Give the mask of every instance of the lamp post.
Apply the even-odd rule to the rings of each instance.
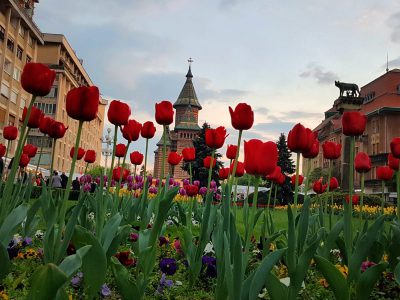
[[[107,173],[107,171],[108,157],[112,155],[112,149],[111,145],[113,144],[113,138],[110,134],[111,132],[111,128],[107,128],[107,134],[102,139],[102,143],[105,144],[105,148],[102,149],[102,155],[106,156],[105,157],[105,162],[104,175],[108,174]]]

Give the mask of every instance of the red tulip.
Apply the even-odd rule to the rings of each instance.
[[[239,103],[234,110],[230,107],[229,106],[229,110],[231,117],[231,121],[232,127],[236,129],[237,130],[247,130],[251,128],[254,122],[254,113],[252,110],[251,106],[245,103]]]
[[[172,103],[168,101],[164,100],[164,101],[155,104],[155,118],[157,123],[161,125],[169,125],[173,123],[174,112]]]
[[[40,119],[39,126],[39,131],[46,135],[47,134],[49,134],[50,128],[51,130],[52,124],[56,121],[50,117],[44,116]]]
[[[332,177],[330,180],[329,188],[331,192],[332,191],[338,188],[339,186],[339,185],[338,181],[336,177]]]
[[[267,175],[266,178],[266,179],[275,183],[278,181],[281,176],[282,172],[281,173],[281,168],[280,166],[276,166],[273,171],[273,172]]]
[[[376,175],[378,180],[388,181],[392,179],[394,171],[388,166],[381,166],[376,169]]]
[[[168,163],[174,166],[179,164],[182,159],[182,156],[180,155],[176,152],[170,152],[168,156]]]
[[[156,130],[156,128],[153,123],[154,122],[148,121],[144,123],[141,130],[141,135],[143,138],[150,139],[154,137]]]
[[[339,158],[341,154],[341,150],[342,146],[341,144],[328,141],[327,141],[322,144],[323,151],[323,155],[325,159],[328,159],[332,160],[337,159]]]
[[[135,120],[128,120],[128,123],[122,127],[121,131],[123,136],[128,142],[137,141],[139,137],[142,127],[141,123],[140,123]]]
[[[244,158],[245,168],[246,172],[253,175],[265,176],[273,172],[277,164],[278,158],[278,152],[276,144],[273,142],[268,142],[264,143],[260,140],[256,139],[252,139],[244,142],[244,148],[245,160]]]
[[[400,137],[395,137],[397,138],[393,138],[390,144],[391,151],[394,157],[400,159]]]
[[[18,134],[18,130],[17,127],[13,126],[5,126],[3,129],[3,135],[5,139],[11,141],[16,139]]]
[[[293,127],[293,129],[289,131],[287,143],[289,148],[292,152],[301,153],[306,153],[310,151],[313,145],[315,138],[313,132],[299,123]]]
[[[245,171],[245,166],[243,162],[238,161],[236,170],[235,175],[235,177],[242,177],[244,175]],[[233,160],[233,162],[230,166],[230,173],[233,174],[234,162]]]
[[[131,114],[131,111],[129,105],[125,103],[118,100],[112,100],[110,104],[107,114],[109,122],[117,126],[126,125]]]
[[[6,153],[6,146],[2,144],[0,144],[0,158],[4,157]]]
[[[124,157],[126,153],[127,150],[126,145],[120,143],[116,145],[115,154],[116,157]]]
[[[393,153],[389,153],[388,158],[388,164],[391,169],[396,171],[399,170],[400,160],[400,159],[396,158],[391,154]]]
[[[189,184],[184,187],[186,191],[187,196],[192,197],[197,195],[198,193],[199,187],[197,185]]]
[[[308,151],[302,153],[303,157],[305,158],[309,158],[309,159],[317,157],[319,153],[319,143],[317,139],[314,139],[314,141],[311,147]]]
[[[304,180],[304,176],[303,176],[299,174],[299,180],[298,184],[299,186],[302,185],[302,184]],[[291,176],[291,183],[294,188],[295,186],[296,175],[292,175],[294,176]]]
[[[80,121],[90,121],[94,120],[97,116],[99,104],[99,100],[100,96],[99,93],[99,89],[95,86],[88,87],[84,86],[76,88],[69,91],[66,98],[66,106],[67,114],[73,119]]]
[[[237,146],[235,145],[228,145],[227,148],[226,155],[228,159],[234,159],[236,158],[237,150]]]
[[[227,136],[225,127],[221,126],[215,129],[206,129],[205,139],[206,141],[206,145],[211,148],[218,149],[222,147],[224,143]]]
[[[125,181],[129,175],[129,170],[125,169],[127,168],[118,167],[113,169],[113,178],[115,181],[119,181],[121,176],[122,176],[122,181]]]
[[[185,148],[182,150],[183,160],[186,162],[194,161],[195,160],[196,150],[195,148]]]
[[[135,152],[130,153],[130,160],[132,164],[137,165],[141,165],[143,161],[144,157],[144,155],[137,151],[133,151]]]
[[[27,166],[28,165],[30,161],[30,157],[27,154],[23,153],[20,158],[19,166],[23,168]]]
[[[27,63],[24,67],[21,77],[21,85],[25,91],[33,95],[38,96],[45,96],[49,93],[51,89],[56,76],[55,72],[45,65],[40,63]]]
[[[87,163],[94,163],[96,160],[96,152],[93,150],[87,150],[85,155],[84,160]]]
[[[78,160],[82,159],[85,153],[85,150],[83,148],[79,147],[78,149],[77,160]],[[74,154],[74,149],[76,148],[72,147],[70,151],[70,157],[73,158]]]
[[[313,191],[318,194],[320,194],[324,193],[327,187],[327,184],[323,184],[321,178],[320,180],[316,180],[313,184]]]
[[[276,183],[279,185],[283,185],[286,181],[286,177],[285,175],[281,173]]]
[[[367,153],[361,152],[360,152],[356,155],[354,163],[355,169],[355,170],[360,173],[365,173],[370,171],[371,167],[371,162],[370,158]]]
[[[357,194],[353,194],[352,199],[352,204],[354,205],[358,205],[359,201],[359,196]],[[345,199],[348,204],[349,202],[350,196],[348,195],[346,195]]]
[[[42,118],[43,114],[43,112],[39,109],[33,106],[32,105],[30,116],[27,125],[31,128],[39,128],[40,119]],[[27,114],[27,109],[28,108],[24,107],[22,117],[22,122],[24,122]]]
[[[224,180],[228,178],[230,173],[230,168],[221,168],[219,171],[219,178],[220,180]]]
[[[211,164],[211,158],[212,158],[211,156],[207,156],[207,157],[203,159],[203,164],[205,168],[209,169]],[[216,164],[216,160],[217,159],[213,158],[213,163],[212,167],[214,168]]]
[[[55,121],[53,121],[50,128],[49,127],[48,133],[49,137],[56,139],[58,139],[63,138],[65,134],[68,127],[64,127],[66,126],[61,122]]]
[[[29,158],[31,158],[35,156],[37,152],[38,148],[35,146],[31,144],[27,144],[25,145],[24,145],[23,149],[23,153],[27,155],[28,155]]]
[[[119,261],[122,265],[127,266],[131,266],[135,264],[135,260],[133,258],[129,258],[130,252],[131,251],[122,251],[117,253],[116,252],[115,256]]]
[[[342,118],[342,131],[344,135],[349,136],[357,136],[362,135],[365,130],[367,119],[365,115],[357,111],[352,111],[348,112],[344,112]]]

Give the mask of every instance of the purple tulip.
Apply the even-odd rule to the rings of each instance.
[[[142,182],[143,181],[143,177],[140,175],[136,175],[135,177],[135,181],[138,182]]]
[[[184,188],[180,188],[179,190],[179,194],[182,196],[185,196],[186,194],[186,190]]]
[[[199,190],[199,194],[201,195],[205,195],[207,192],[207,188],[205,187],[201,187]]]
[[[184,179],[183,182],[183,186],[189,185],[190,184],[190,180],[188,179]]]
[[[91,188],[91,184],[89,183],[85,183],[83,187],[83,191],[86,192],[90,192]]]
[[[215,195],[215,199],[219,201],[221,200],[221,194],[216,193]]]
[[[193,184],[199,186],[200,186],[200,181],[199,180],[195,180],[194,182],[193,180]]]
[[[157,190],[158,191],[156,187],[150,187],[149,189],[149,193],[153,194],[157,194]]]
[[[95,181],[97,185],[100,185],[100,177],[96,177]]]
[[[133,182],[133,176],[132,175],[128,175],[127,178],[127,182],[129,183]]]
[[[210,188],[212,188],[213,189],[217,187],[217,185],[215,181],[213,180],[211,180],[210,184]]]

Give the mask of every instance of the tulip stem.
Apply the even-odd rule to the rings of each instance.
[[[232,191],[233,181],[234,177],[235,179],[238,162],[240,147],[242,134],[242,130],[239,130],[237,145],[237,148],[234,163],[232,173],[231,171],[228,185],[229,183],[229,193],[233,192]],[[233,201],[233,199],[230,200]]]
[[[144,163],[144,171],[143,176],[144,176],[143,180],[144,184],[143,186],[143,190],[146,191],[145,186],[146,188],[147,182],[147,163],[148,147],[148,140],[150,139],[146,138],[145,152]]]
[[[330,182],[331,178],[332,166],[331,159],[329,159],[328,162],[328,172],[327,187],[326,192],[329,193],[330,191]],[[324,201],[324,214],[328,214],[328,204],[327,206],[328,199],[325,198]],[[329,221],[330,229],[332,228],[331,225],[332,225],[331,218]]]
[[[117,141],[118,127],[119,126],[115,125],[114,130],[114,137],[113,148],[112,159],[109,173],[108,178],[107,189],[108,191],[111,185],[112,174],[114,166],[115,157],[116,145]]]
[[[399,168],[397,172],[396,173],[396,180],[397,198],[397,216],[399,223],[400,221],[400,162],[399,164]]]
[[[277,196],[277,185],[275,185],[274,189],[275,187],[274,194],[274,199],[273,210],[275,210],[276,202],[277,198],[276,200]]]
[[[349,203],[344,202],[344,236],[345,244],[347,252],[347,258],[352,254],[353,237],[352,239],[352,217],[353,209],[352,204],[354,184],[354,155],[355,141],[355,137],[351,136],[346,138],[350,138],[350,147],[349,170]]]
[[[233,207],[234,205],[233,210],[235,219],[236,221],[237,209],[237,184],[238,186],[237,182],[238,180],[235,176],[234,179],[234,184],[235,186],[234,190]]]
[[[7,147],[5,157],[3,174],[5,169],[6,171],[6,160],[8,157],[9,150],[11,142],[12,141],[8,140],[7,145]],[[2,173],[2,177],[3,179],[3,175]],[[3,181],[2,179],[1,181]]]
[[[383,216],[384,214],[385,198],[385,182],[386,181],[382,180],[382,195],[381,208],[381,212]]]
[[[215,149],[213,149],[212,152],[210,162],[209,172],[208,175],[207,192],[206,198],[207,198],[210,191],[210,184],[212,176],[213,166],[214,161]]]
[[[160,191],[164,177],[165,166],[166,148],[166,125],[163,125],[163,149],[162,164],[160,176],[158,192]]]
[[[125,162],[128,150],[130,145],[130,141],[129,140],[126,146],[126,149],[121,168],[119,173],[119,177],[118,184],[116,188],[116,195],[117,199],[119,199],[121,205],[122,198],[122,196],[120,200],[119,198],[119,193],[122,180],[124,171]],[[135,166],[135,177],[136,175],[136,164]]]
[[[189,162],[189,172],[190,180],[190,184],[192,184],[192,162]]]
[[[363,213],[363,207],[364,191],[364,180],[365,174],[363,171],[361,174],[361,189],[360,206],[360,231],[362,227]]]
[[[53,171],[54,161],[54,156],[56,145],[56,141],[57,141],[54,137],[53,139],[53,144],[51,156],[52,158],[51,157],[51,162],[49,178],[49,182],[48,186],[51,187],[51,183]],[[75,148],[74,151],[75,153]]]
[[[297,205],[298,195],[299,177],[299,167],[300,157],[300,153],[297,153],[296,164],[296,169],[295,186],[294,204],[295,208],[294,213],[294,219],[296,218],[297,212]]]
[[[89,164],[87,161],[85,168],[84,174],[86,175]]]
[[[38,170],[39,168],[42,155],[44,146],[43,145],[43,141],[42,144],[40,148],[40,151],[38,161],[36,168],[35,174],[37,177]]]

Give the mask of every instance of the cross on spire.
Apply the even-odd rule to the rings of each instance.
[[[189,66],[190,68],[191,66],[191,65],[194,60],[190,57],[188,60]]]

